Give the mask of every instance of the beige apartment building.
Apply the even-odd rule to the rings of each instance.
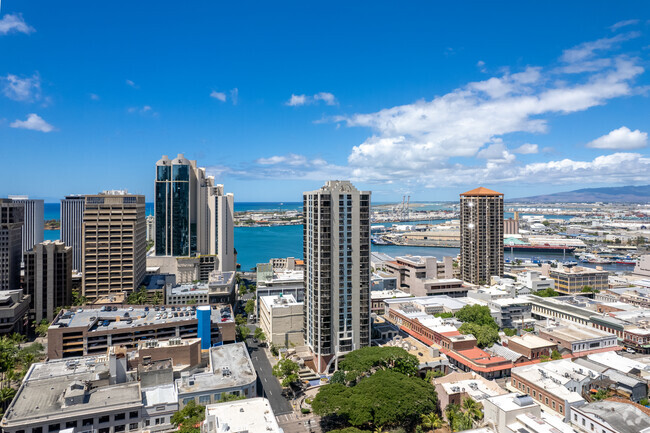
[[[268,343],[279,346],[288,347],[292,345],[300,346],[304,345],[303,330],[303,302],[297,302],[293,295],[277,295],[275,296],[263,296],[259,298],[259,323],[266,336]]]
[[[599,291],[609,289],[608,279],[610,273],[601,269],[595,269],[578,266],[566,267],[559,266],[558,268],[550,268],[548,272],[550,278],[554,280],[555,284],[555,290],[563,294],[573,294],[580,293],[585,286],[587,286]]]
[[[444,257],[442,262],[438,262],[436,257],[430,256],[397,256],[394,261],[388,261],[384,263],[384,267],[389,273],[397,278],[397,287],[402,290],[416,297],[438,295],[446,295],[452,297],[462,297],[467,296],[468,288],[464,287],[462,281],[453,278],[453,261],[452,257]]]
[[[461,274],[464,281],[474,284],[484,284],[490,281],[491,276],[503,276],[504,270],[504,245],[503,241],[504,225],[503,219],[504,205],[504,194],[482,187],[460,194],[461,240]]]
[[[85,205],[83,225],[83,295],[92,301],[102,296],[136,290],[145,275],[146,266],[145,257],[146,249],[145,197],[141,195],[131,195],[124,191],[107,191],[101,194],[85,196]]]
[[[71,305],[72,301],[72,267],[73,263],[72,248],[59,241],[47,241],[34,245],[33,249],[24,253],[25,272],[24,285],[26,294],[31,295],[30,312],[31,319],[38,323],[44,318],[50,323],[54,318],[55,308]]]

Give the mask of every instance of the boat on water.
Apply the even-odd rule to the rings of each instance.
[[[371,239],[371,243],[374,245],[392,245],[394,244],[382,238],[377,236],[372,236]]]
[[[521,252],[535,252],[558,253],[570,253],[574,252],[576,248],[572,246],[558,246],[545,244],[543,245],[514,244],[504,244],[504,250],[508,251]]]

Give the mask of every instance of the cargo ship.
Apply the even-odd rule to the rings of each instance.
[[[536,245],[516,244],[512,245],[504,244],[504,251],[523,252],[536,252],[559,253],[571,253],[575,251],[576,247],[570,246],[558,246],[545,244],[543,245]]]

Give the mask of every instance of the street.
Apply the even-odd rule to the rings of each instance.
[[[277,379],[272,374],[272,367],[263,348],[259,347],[259,344],[254,342],[251,337],[246,341],[250,351],[250,355],[258,377],[257,384],[258,396],[267,397],[276,416],[293,413],[290,401],[282,395],[282,388]]]

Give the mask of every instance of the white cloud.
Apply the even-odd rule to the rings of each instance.
[[[39,74],[35,73],[32,77],[20,77],[13,74],[9,74],[4,77],[0,77],[0,83],[2,83],[2,91],[5,96],[16,101],[29,102],[33,102],[41,99],[41,82]]]
[[[226,94],[222,92],[212,91],[209,96],[220,101],[225,102],[226,100]]]
[[[5,14],[0,21],[0,35],[5,35],[13,32],[20,33],[29,34],[36,31],[35,29],[27,24],[24,20],[21,14]]]
[[[131,107],[127,108],[127,112],[131,114],[139,114],[143,116],[145,116],[158,117],[158,113],[153,111],[152,107],[149,105],[145,105],[141,107]]]
[[[10,124],[10,127],[15,128],[25,129],[38,131],[47,133],[53,131],[54,127],[46,122],[46,121],[36,114],[32,113],[27,115],[27,119],[23,121],[19,120],[16,120]]]
[[[637,24],[641,21],[638,19],[628,19],[630,20],[626,20],[620,21],[609,27],[613,31],[615,31],[623,27],[624,27]]]
[[[538,145],[536,144],[525,143],[517,148],[512,150],[513,153],[522,154],[536,154],[539,152]]]
[[[312,96],[303,94],[298,95],[292,94],[289,100],[284,104],[290,106],[301,106],[315,104],[321,101],[330,106],[338,105],[338,102],[336,98],[332,93],[326,92],[319,92]]]
[[[209,175],[213,175],[217,178],[227,175],[246,179],[285,179],[324,180],[334,178],[350,178],[351,174],[349,168],[330,164],[320,157],[310,158],[304,155],[290,153],[283,155],[276,155],[256,159],[252,164],[245,164],[239,167],[229,166],[214,166],[206,168]]]
[[[594,41],[585,42],[563,52],[560,60],[569,63],[574,63],[590,59],[599,51],[605,51],[610,49],[622,42],[631,39],[641,36],[639,32],[629,32],[614,36],[609,38],[605,37]]]
[[[601,149],[611,149],[624,150],[637,149],[646,147],[648,140],[648,134],[637,129],[633,131],[623,125],[622,127],[611,131],[607,134],[596,139],[588,143],[586,147]]]
[[[100,99],[99,95],[92,93],[89,94],[90,99],[96,101],[100,100]]]
[[[477,68],[478,68],[480,72],[485,73],[487,72],[487,70],[485,66],[485,62],[481,60],[480,59],[477,63]]]
[[[139,87],[135,82],[129,79],[128,78],[125,82],[127,85],[133,88],[138,89]]]
[[[237,105],[238,104],[238,100],[239,94],[238,88],[232,88],[230,92],[231,100],[233,105]]]

